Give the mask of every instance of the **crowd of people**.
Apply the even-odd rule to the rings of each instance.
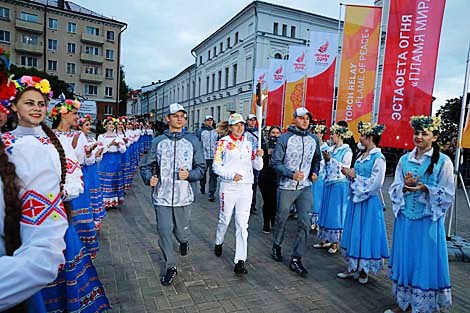
[[[79,117],[80,101],[64,98],[48,113],[47,108],[51,95],[49,81],[36,77],[24,76],[15,80],[8,76],[8,63],[3,62],[0,78],[0,126],[6,122],[5,115],[14,115],[16,127],[0,135],[0,312],[101,312],[111,308],[92,261],[99,252],[99,231],[107,210],[121,205],[138,167],[144,183],[152,187],[152,203],[155,209],[159,242],[166,270],[161,276],[162,286],[172,285],[178,273],[176,252],[173,247],[173,235],[179,243],[179,255],[186,256],[190,249],[190,217],[195,197],[193,189],[198,182],[201,194],[205,194],[208,175],[208,200],[219,204],[218,222],[214,230],[214,255],[222,256],[225,236],[233,215],[235,220],[235,250],[233,271],[238,275],[247,275],[249,215],[256,212],[256,192],[259,185],[263,201],[263,232],[272,234],[271,256],[277,262],[284,261],[283,246],[287,222],[292,211],[296,212],[297,224],[289,258],[289,269],[303,278],[309,274],[303,263],[309,232],[315,231],[319,240],[313,247],[331,254],[341,251],[345,258],[345,270],[335,275],[341,279],[355,279],[361,284],[367,284],[370,276],[383,270],[384,260],[388,259],[389,274],[397,306],[385,312],[401,312],[410,308],[414,312],[433,312],[449,308],[452,303],[450,280],[443,219],[454,198],[453,165],[449,157],[441,153],[437,143],[440,120],[434,117],[418,116],[411,119],[415,147],[399,159],[389,192],[395,216],[392,246],[389,251],[382,204],[379,194],[385,178],[386,160],[378,144],[386,126],[359,122],[360,144],[351,143],[352,132],[344,120],[331,126],[311,125],[312,114],[302,106],[294,111],[293,124],[284,130],[273,125],[260,139],[256,116],[251,114],[246,119],[236,112],[215,127],[213,116],[207,115],[200,131],[193,133],[186,130],[187,112],[179,103],[170,104],[166,120],[169,128],[154,138],[151,125],[142,125],[123,117],[109,117],[101,122],[106,131],[94,139],[90,131],[93,122],[90,116]],[[52,129],[44,123],[47,112],[53,120]]]

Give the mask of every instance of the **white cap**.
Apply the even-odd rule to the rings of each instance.
[[[308,114],[311,119],[311,114],[308,110],[303,107],[300,107],[295,110],[294,117],[300,117],[306,115],[304,114]]]
[[[253,119],[257,119],[256,115],[254,114],[249,114],[247,119],[249,120],[255,118]]]
[[[234,113],[230,115],[229,120],[229,125],[234,125],[241,122],[241,123],[245,123],[245,121],[242,116],[242,115],[238,113]]]
[[[184,108],[181,104],[177,103],[174,103],[170,105],[169,110],[169,115],[175,114],[176,113],[180,111],[186,113],[186,112]]]
[[[206,115],[205,118],[205,120],[213,119],[213,116],[211,115]]]

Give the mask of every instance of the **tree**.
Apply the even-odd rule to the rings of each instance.
[[[51,86],[53,93],[53,97],[55,98],[59,97],[63,92],[67,99],[68,98],[73,99],[73,92],[70,88],[69,84],[64,81],[59,79],[59,77],[52,75],[46,73],[46,72],[38,70],[34,68],[30,68],[20,67],[13,65],[11,65],[11,73],[15,75],[13,79],[18,79],[24,75],[31,76],[37,76],[48,80]]]
[[[119,115],[121,116],[126,115],[127,99],[128,101],[129,91],[129,87],[126,82],[125,80],[125,76],[124,67],[122,64],[120,67],[120,79],[119,96],[119,100],[118,98],[119,104]]]
[[[442,122],[441,129],[442,131],[446,131],[450,134],[457,130],[459,126],[461,109],[462,97],[458,97],[460,98],[455,98],[446,100],[446,104],[438,110],[436,115],[441,117]],[[467,106],[470,101],[470,92],[467,97]]]

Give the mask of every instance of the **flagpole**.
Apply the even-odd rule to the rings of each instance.
[[[470,67],[470,40],[469,44],[466,62],[466,69],[461,107],[459,127],[458,138],[457,143],[458,143],[455,157],[454,166],[454,186],[457,191],[458,178],[461,177],[460,171],[459,171],[461,163],[461,154],[462,146],[461,148],[463,132],[465,127],[465,113],[467,105],[467,96],[469,87]],[[447,237],[450,237],[451,233],[453,215],[456,208],[456,199],[457,193],[455,193],[453,205],[451,207],[448,224]],[[466,190],[464,184],[463,188],[466,195],[467,204],[470,208],[470,204]],[[463,185],[463,178],[460,180]]]
[[[341,54],[337,53],[335,69],[335,75],[333,93],[332,115],[332,119],[331,122],[335,124],[336,118],[336,112],[337,102],[338,96],[336,90],[338,86],[337,83],[337,77],[339,82],[339,76],[338,78],[337,73],[339,73],[338,69],[340,66],[340,58],[342,54],[344,46],[341,46]],[[342,9],[343,3],[340,3],[339,13],[338,26],[338,48],[340,47],[341,39],[341,27]]]

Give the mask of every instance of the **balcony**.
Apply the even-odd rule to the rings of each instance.
[[[24,52],[32,54],[42,55],[44,51],[42,50],[44,49],[42,40],[40,41],[36,44],[25,43],[21,41],[15,43],[15,50],[19,52]]]
[[[104,56],[100,55],[90,54],[84,53],[86,52],[82,52],[81,51],[80,56],[81,61],[94,63],[98,63],[102,64],[104,61]]]
[[[35,33],[39,33],[39,34],[43,33],[44,29],[44,27],[42,23],[28,21],[17,18],[16,21],[15,26],[17,29],[24,30]]]
[[[105,39],[103,36],[99,36],[85,33],[82,33],[81,40],[82,42],[95,44],[99,45],[103,45],[105,41]]]
[[[80,80],[82,81],[96,83],[102,83],[104,80],[104,75],[102,74],[95,74],[85,73],[81,73],[80,76]]]

